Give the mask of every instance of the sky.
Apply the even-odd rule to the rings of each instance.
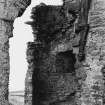
[[[16,19],[14,23],[13,37],[11,38],[10,39],[10,47],[9,51],[10,55],[10,68],[9,89],[11,91],[15,91],[24,90],[25,82],[24,84],[25,80],[26,73],[28,69],[28,65],[26,60],[26,56],[27,42],[32,41],[33,41],[33,39],[32,30],[30,26],[25,24],[25,22],[31,20],[30,18],[31,14],[31,9],[36,5],[40,4],[42,2],[48,5],[62,5],[62,0],[32,0],[31,5],[29,6],[21,17]]]

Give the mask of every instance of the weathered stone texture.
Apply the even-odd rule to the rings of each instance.
[[[43,45],[32,43],[31,41],[30,45],[30,49],[28,46],[28,53],[26,54],[30,54],[27,57],[29,63],[29,67],[26,78],[26,82],[25,101],[25,105],[30,105],[28,104],[32,105],[36,104],[38,105],[45,104],[55,104],[70,103],[75,104],[74,98],[76,89],[77,89],[78,85],[77,79],[73,76],[75,73],[75,71],[72,71],[74,68],[72,63],[75,62],[74,58],[71,59],[69,56],[67,59],[67,55],[64,54],[67,53],[69,54],[72,51],[68,52],[65,52],[59,55],[59,53],[57,58],[56,55],[51,54],[47,53],[46,52],[43,47],[40,47]],[[68,62],[71,62],[71,65],[69,65],[68,64]],[[70,69],[67,67],[70,66],[71,69]],[[73,54],[72,56],[74,56]],[[62,63],[63,61],[63,65]]]
[[[0,19],[3,19],[7,20],[12,21],[17,17],[22,15],[26,8],[31,2],[31,0],[3,0],[1,1],[0,2]]]
[[[1,79],[0,84],[1,84],[0,91],[0,104],[2,105],[6,105],[7,104],[8,105],[8,90],[9,76],[9,67],[10,69],[9,60],[9,40],[8,40],[10,36],[7,35],[7,31],[9,31],[5,28],[10,26],[9,25],[7,22],[6,22],[2,20],[0,20],[0,30],[1,28],[0,33],[0,81]],[[11,26],[10,27],[11,29]]]
[[[80,37],[75,34],[72,26],[68,28],[68,22],[71,18],[70,17],[65,19],[64,22],[62,29],[60,29],[60,32],[54,33],[45,34],[39,33],[40,29],[40,27],[38,31],[37,30],[35,25],[37,21],[31,22],[35,37],[40,36],[40,38],[36,38],[35,42],[39,41],[42,45],[42,49],[40,50],[39,50],[35,48],[36,53],[39,55],[41,54],[40,59],[40,61],[37,60],[33,61],[33,56],[29,57],[31,63],[32,62],[36,62],[34,70],[30,69],[38,75],[34,75],[30,78],[34,81],[33,84],[33,89],[34,93],[31,92],[31,96],[29,100],[33,99],[31,100],[34,102],[33,105],[35,104],[44,105],[104,105],[105,103],[105,85],[104,81],[105,75],[105,40],[104,42],[105,36],[105,18],[104,20],[105,14],[105,0],[92,0],[91,7],[89,13],[88,19],[88,23],[90,27],[89,31],[86,45],[85,50],[86,57],[85,61],[81,62],[78,67],[73,69],[73,64],[71,63],[75,63],[75,59],[74,61],[70,60],[72,57],[71,50],[72,50],[74,51],[72,52],[77,54],[78,49],[74,46],[78,46],[78,41]],[[74,5],[76,1],[77,0],[71,0],[69,1],[74,3],[68,4],[67,2],[68,0],[64,0],[64,5],[66,5],[64,9],[64,10],[68,17],[68,15],[67,11],[71,4],[71,8],[72,10],[72,6],[77,7],[74,11],[77,13],[79,8],[78,5]],[[56,13],[52,15],[51,10],[47,15],[49,14],[55,18],[56,18],[55,14],[58,13],[57,16],[59,16],[59,14],[57,10]],[[48,41],[47,45],[44,38],[51,38],[49,42]],[[54,35],[55,35],[56,39],[53,39],[53,36],[49,37],[49,34]],[[68,50],[70,55],[71,53],[71,56],[66,57],[67,52]],[[47,26],[48,24],[45,25],[45,30],[49,31]],[[74,73],[72,76],[70,71],[73,71],[74,69]],[[48,19],[51,19],[50,22],[53,20],[50,16]],[[68,66],[66,65],[69,65],[68,73],[67,70]],[[37,17],[33,15],[33,19]],[[52,30],[55,31],[53,26]],[[43,35],[43,36],[42,40],[40,39],[42,36]],[[38,60],[38,56],[35,55]],[[28,81],[26,87],[28,87]],[[69,59],[71,62],[68,63]],[[28,105],[29,105],[27,101],[26,103]],[[34,95],[34,98],[31,97]],[[77,43],[76,45],[73,43]],[[67,29],[66,31],[64,30]]]
[[[103,0],[93,0],[92,3],[91,8],[89,12],[89,21],[90,28],[87,41],[86,48],[86,59],[84,63],[83,61],[83,68],[86,73],[87,76],[83,82],[82,86],[82,90],[81,94],[80,103],[79,105],[104,105],[103,100],[104,88],[104,83],[102,69],[104,67],[105,63],[104,59],[105,47],[104,48],[105,44],[104,40],[105,36],[105,29],[104,25],[105,23],[104,18],[105,14],[105,1]]]
[[[32,16],[33,22],[28,22],[28,24],[31,24],[33,29],[34,35],[36,37],[33,43],[31,42],[30,47],[31,45],[30,50],[28,47],[28,50],[30,53],[27,57],[29,64],[29,69],[27,75],[29,72],[30,68],[32,68],[31,70],[33,73],[32,77],[26,77],[26,87],[30,93],[30,97],[26,98],[25,105],[50,105],[54,105],[67,104],[75,105],[75,93],[78,87],[78,81],[75,75],[74,65],[76,60],[75,59],[75,53],[74,55],[72,49],[72,44],[71,44],[74,40],[76,36],[73,31],[73,29],[72,24],[68,24],[71,20],[75,21],[75,17],[70,16],[67,20],[67,18],[62,11],[62,6],[51,6],[43,5],[41,4],[33,9]],[[32,90],[28,89],[30,88],[30,82],[28,82],[31,78],[32,80]],[[34,66],[30,64],[33,62]],[[31,99],[32,103],[29,103]],[[78,46],[78,42],[76,39],[77,44]],[[26,95],[27,93],[27,89],[26,91]]]
[[[34,56],[38,56],[33,54],[36,54],[34,53],[35,51],[36,46],[35,43],[30,42],[28,43],[27,56],[27,62],[29,63],[27,72],[25,80],[25,101],[24,99],[25,105],[32,105],[32,98],[33,88],[32,83],[33,85],[32,81],[33,82],[32,80],[33,76],[33,71],[35,70],[36,66],[34,62],[35,58],[34,60]]]

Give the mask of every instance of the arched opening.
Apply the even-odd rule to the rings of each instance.
[[[24,93],[25,83],[25,79],[27,70],[28,66],[27,68],[26,54],[27,44],[25,44],[29,41],[33,41],[33,37],[31,29],[32,28],[24,23],[29,20],[30,20],[30,15],[31,7],[29,6],[21,17],[18,18],[14,21],[14,25],[13,36],[14,37],[10,38],[10,47],[9,51],[10,55],[10,68],[9,85],[9,102],[15,104],[16,104],[16,100],[20,105],[23,104],[24,100]]]
[[[26,43],[30,41],[33,41],[33,38],[30,26],[24,24],[26,23],[23,23],[30,20],[30,15],[32,7],[42,2],[45,2],[47,4],[59,5],[61,4],[61,0],[57,0],[59,1],[57,3],[56,0],[49,1],[47,0],[42,1],[42,0],[35,1],[33,0],[31,4],[27,9],[23,15],[22,17],[16,19],[14,23],[14,28],[13,35],[14,37],[10,39],[10,67],[9,89],[9,90],[11,94],[11,90],[13,92],[12,96],[14,97],[11,97],[10,101],[11,103],[11,100],[16,100],[11,98],[14,98],[16,94],[20,95],[22,91],[23,92],[22,95],[24,94],[25,82],[25,78],[28,67],[27,68],[26,53],[26,47],[27,49]],[[23,99],[22,102],[24,101]]]

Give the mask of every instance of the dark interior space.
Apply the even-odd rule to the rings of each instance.
[[[64,52],[60,52],[56,55],[56,59],[55,63],[56,67],[56,71],[60,73],[73,73],[74,75],[75,71],[74,65],[76,61],[75,54],[73,54],[72,50],[69,50]]]

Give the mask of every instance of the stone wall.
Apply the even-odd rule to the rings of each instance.
[[[86,50],[86,59],[84,63],[83,61],[83,65],[82,69],[86,72],[87,77],[86,78],[82,83],[82,90],[81,94],[80,103],[82,105],[104,105],[104,72],[104,64],[105,66],[104,55],[105,50],[104,43],[104,37],[105,32],[104,27],[104,23],[105,23],[104,19],[105,13],[104,15],[105,9],[105,1],[103,0],[92,0],[91,8],[89,12],[89,18],[88,16],[90,28],[87,41]]]
[[[29,63],[29,67],[26,78],[26,95],[25,104],[28,105],[35,105],[33,104],[42,105],[95,105],[104,105],[104,82],[105,64],[104,57],[105,53],[104,40],[104,33],[105,35],[104,28],[104,23],[105,1],[103,0],[92,0],[91,7],[89,12],[88,21],[90,27],[86,45],[85,50],[85,51],[86,56],[85,61],[81,62],[77,68],[74,68],[76,61],[75,63],[76,55],[72,60],[72,57],[76,54],[78,54],[78,47],[74,47],[78,45],[78,41],[80,37],[74,33],[73,28],[72,26],[68,28],[68,21],[69,21],[71,17],[68,18],[61,15],[61,19],[64,24],[63,25],[62,30],[61,28],[59,32],[59,25],[58,23],[57,33],[49,34],[54,35],[55,35],[54,40],[51,35],[52,39],[46,44],[45,40],[39,38],[42,36],[48,38],[47,34],[37,33],[40,31],[40,27],[38,31],[36,28],[36,23],[37,23],[34,19],[36,18],[36,14],[32,16],[34,22],[30,22],[27,24],[31,24],[33,28],[34,34],[36,38],[35,42],[32,42],[28,44],[28,54],[27,59]],[[66,8],[71,7],[70,6],[67,2],[68,6],[65,8],[63,8],[66,12],[67,14]],[[56,19],[57,17],[52,12],[52,10],[50,10],[51,15],[55,16]],[[55,9],[54,11],[58,12],[57,16],[59,17],[59,12]],[[66,0],[64,0],[64,5],[66,5]],[[56,25],[51,29],[55,32],[54,28]],[[74,12],[78,12],[78,7],[77,10]],[[49,27],[44,30],[47,30],[47,32]],[[75,0],[72,4],[76,2]],[[43,5],[45,9],[45,7],[47,6]],[[63,18],[65,20],[62,20],[62,16]],[[44,24],[45,26],[49,24]],[[66,27],[68,29],[65,31]],[[66,55],[69,57],[67,59]],[[52,8],[56,8],[58,7],[54,7]],[[62,9],[60,13],[63,11]],[[46,15],[47,19],[49,19]],[[67,55],[67,51],[69,54]],[[48,21],[51,22],[52,20]],[[39,35],[40,37],[37,37]],[[76,7],[78,6],[77,4]],[[68,13],[67,16],[69,15]]]
[[[44,4],[41,4],[34,8],[33,7],[32,16],[33,22],[26,22],[31,25],[33,29],[33,33],[35,38],[34,42],[30,42],[28,43],[27,56],[27,60],[29,64],[26,78],[25,93],[25,105],[53,105],[59,105],[68,104],[75,105],[76,103],[75,99],[76,91],[79,87],[79,84],[76,75],[75,67],[76,60],[75,55],[73,51],[73,45],[78,45],[79,43],[79,36],[76,37],[75,32],[74,34],[72,23],[75,19],[74,15],[73,18],[69,13],[70,17],[69,18],[66,16],[63,10],[67,10],[61,6],[48,6]],[[71,22],[70,24],[68,23]]]

